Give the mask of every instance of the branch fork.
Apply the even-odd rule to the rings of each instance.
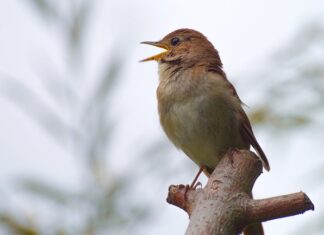
[[[189,188],[183,185],[170,185],[167,202],[182,209],[188,213],[190,221],[185,235],[234,235],[240,233],[247,225],[299,214],[303,213],[309,210],[314,210],[314,205],[305,193],[301,192],[269,198],[257,200],[253,200],[251,191],[256,180],[262,172],[262,164],[255,155],[255,154],[247,150],[241,150],[224,156],[210,177],[207,184],[204,188],[195,189]]]

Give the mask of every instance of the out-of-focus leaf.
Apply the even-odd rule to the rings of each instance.
[[[100,80],[87,101],[83,114],[81,117],[81,121],[83,124],[85,133],[81,133],[85,136],[88,144],[83,146],[87,148],[85,152],[93,159],[96,157],[102,156],[109,143],[109,137],[113,131],[114,123],[111,119],[107,113],[108,104],[109,102],[108,98],[112,90],[120,75],[118,74],[121,72],[122,64],[121,60],[118,56],[114,56],[111,64],[107,64],[106,68],[107,68]]]
[[[163,164],[163,161],[166,161],[168,155],[170,155],[170,149],[173,148],[172,144],[165,139],[161,140],[160,139],[155,141],[151,144],[151,145],[144,149],[144,151],[139,155],[141,156],[139,159],[137,158],[133,160],[135,161],[130,163],[130,166],[135,165],[139,165],[140,171],[144,173],[145,174],[150,174],[154,173],[155,174],[160,175],[164,172],[168,175],[173,175],[171,174],[170,173],[170,166],[167,164]],[[138,162],[146,162],[146,164],[138,164]]]
[[[251,122],[255,124],[264,123],[266,120],[269,114],[269,108],[265,106],[263,106],[256,109],[254,109],[253,112],[249,113],[249,118]]]
[[[324,37],[324,32],[323,30],[324,26],[321,22],[317,22],[309,22],[302,27],[296,34],[291,41],[291,42],[282,48],[279,48],[278,52],[273,54],[272,58],[272,62],[276,65],[289,64],[294,61],[301,56],[304,56],[306,51],[308,51],[310,47],[312,47],[315,45],[321,45]]]
[[[53,4],[53,1],[49,0],[28,0],[28,2],[30,2],[38,14],[47,20],[58,16],[58,13],[57,4]]]
[[[310,123],[310,119],[306,116],[301,114],[292,114],[294,113],[287,114],[276,112],[265,106],[263,106],[256,109],[255,109],[250,113],[249,114],[250,121],[255,124],[269,124],[275,126],[273,127],[282,128],[292,128],[304,126]]]
[[[23,84],[19,82],[13,78],[3,78],[4,81],[0,88],[5,95],[18,106],[48,133],[56,140],[61,143],[65,143],[71,132],[73,133],[75,130],[68,126],[57,113],[50,109],[49,105],[46,105],[28,86]]]
[[[261,88],[264,101],[261,101],[258,108],[252,110],[250,114],[250,120],[254,123],[273,127],[273,130],[282,131],[289,129],[302,127],[314,123],[313,118],[317,112],[324,112],[324,106],[320,104],[324,103],[324,62],[323,58],[324,50],[324,25],[313,21],[311,24],[305,26],[288,45],[282,48],[268,61],[267,66],[257,77],[262,77],[266,86]],[[247,88],[255,87],[254,83]],[[254,78],[253,82],[258,79]]]
[[[111,59],[110,63],[106,65],[106,70],[103,75],[94,93],[94,101],[97,102],[101,100],[105,100],[105,99],[111,92],[115,85],[118,78],[120,78],[120,73],[123,67],[123,62],[119,55],[114,54],[111,58]]]
[[[62,107],[67,106],[69,108],[74,107],[76,103],[77,105],[78,99],[77,95],[73,87],[76,84],[72,84],[73,80],[69,80],[66,76],[58,73],[58,69],[53,67],[53,65],[49,66],[48,63],[44,63],[41,61],[37,61],[38,66],[39,67],[39,72],[40,80],[42,84],[53,101]]]
[[[109,61],[106,65],[102,75],[97,85],[93,91],[92,94],[89,99],[85,109],[85,114],[86,116],[89,112],[89,111],[102,108],[107,109],[106,104],[107,98],[111,93],[111,92],[115,86],[116,82],[117,82],[123,67],[123,61],[119,54],[113,53],[113,56],[111,56]],[[106,106],[101,106],[104,105]]]
[[[19,221],[14,217],[11,215],[2,213],[1,215],[0,213],[0,223],[1,223],[5,224],[8,228],[8,229],[12,231],[13,234],[20,235],[39,235],[41,234],[36,227],[32,224],[24,224]]]
[[[72,195],[69,193],[55,186],[51,185],[47,182],[43,182],[37,179],[31,179],[33,178],[27,179],[25,178],[21,180],[20,179],[19,184],[20,188],[27,192],[31,193],[38,197],[41,197],[52,202],[55,202],[59,204],[67,204],[71,199]]]
[[[128,194],[133,191],[132,186],[138,179],[132,175],[137,175],[136,169],[127,173],[127,178],[121,175],[117,177],[111,169],[108,161],[107,148],[111,142],[111,136],[115,125],[109,112],[109,106],[110,98],[123,66],[122,56],[116,53],[112,53],[103,70],[103,74],[99,76],[98,83],[91,94],[78,99],[78,88],[83,86],[82,79],[69,79],[68,85],[63,81],[56,79],[64,77],[78,75],[83,68],[81,63],[75,63],[86,59],[83,54],[85,35],[92,11],[93,1],[84,0],[70,1],[36,0],[29,0],[36,10],[44,19],[49,20],[57,27],[59,34],[59,41],[63,40],[64,49],[62,59],[70,58],[74,64],[68,64],[66,74],[58,76],[52,67],[46,70],[46,66],[41,65],[45,72],[42,82],[49,95],[56,103],[58,107],[47,105],[30,87],[10,79],[6,80],[0,89],[49,133],[62,143],[68,138],[70,146],[78,159],[83,159],[81,170],[83,184],[80,190],[68,192],[47,182],[31,179],[21,181],[19,185],[25,192],[50,202],[54,202],[56,206],[63,206],[58,215],[59,219],[55,219],[45,228],[37,220],[41,234],[79,234],[85,235],[108,234],[122,234],[123,227],[136,226],[145,216],[149,205],[143,205],[132,199]],[[64,93],[70,100],[74,109],[65,109],[59,106],[69,102],[64,100]],[[128,233],[123,234],[134,234],[134,228]],[[61,113],[68,114],[67,118]],[[76,121],[71,123],[71,119]]]
[[[66,34],[68,37],[69,44],[69,48],[70,48],[72,53],[73,59],[77,59],[76,57],[78,56],[81,51],[81,47],[83,39],[84,32],[86,31],[87,27],[87,23],[89,22],[89,18],[94,1],[81,1],[80,4],[73,4],[72,14],[70,18],[69,19],[66,29]]]

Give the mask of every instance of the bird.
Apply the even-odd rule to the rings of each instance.
[[[190,187],[194,186],[199,175],[203,172],[209,177],[223,156],[229,151],[253,147],[266,170],[270,171],[270,166],[266,156],[256,139],[249,120],[243,108],[244,104],[239,97],[234,87],[228,79],[218,52],[211,42],[201,33],[193,29],[183,28],[171,32],[158,41],[145,41],[140,43],[150,45],[164,49],[161,53],[142,60],[140,62],[156,61],[158,65],[159,84],[157,89],[158,111],[161,126],[169,140],[178,148],[182,150],[191,160],[199,166],[199,171]],[[261,223],[246,229],[246,234],[264,234]]]

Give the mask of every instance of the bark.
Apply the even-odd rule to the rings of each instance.
[[[298,214],[302,213],[308,210],[314,210],[314,206],[307,195],[302,192],[259,200],[253,200],[251,192],[255,181],[262,172],[262,165],[254,153],[246,150],[242,150],[226,155],[219,163],[210,177],[206,186],[201,189],[191,189],[183,185],[173,185],[169,187],[168,202],[183,209],[189,214],[190,221],[185,235],[235,235],[240,233],[248,224],[270,220]]]

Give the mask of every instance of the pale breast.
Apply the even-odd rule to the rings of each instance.
[[[205,75],[197,78],[197,73],[193,74],[188,72],[176,75],[170,79],[168,71],[161,67],[160,74],[160,83],[157,91],[160,119],[161,124],[167,136],[176,146],[184,151],[196,164],[213,169],[227,150],[234,147],[239,148],[246,148],[239,131],[239,125],[236,113],[241,107],[240,101],[234,97],[228,88],[230,84],[220,74],[200,73]]]
[[[181,149],[197,164],[212,169],[216,166],[223,155],[229,148],[242,146],[239,130],[235,121],[235,115],[233,111],[219,99],[210,100],[210,97],[204,95],[202,96],[195,97],[185,102],[176,102],[171,105],[167,113],[160,113],[160,120],[163,128],[168,137],[177,147]]]

